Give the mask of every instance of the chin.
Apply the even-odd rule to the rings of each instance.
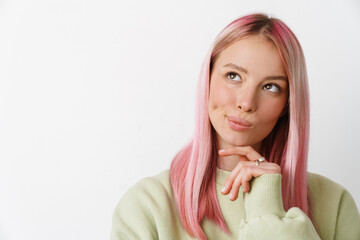
[[[243,147],[250,146],[254,147],[258,145],[262,142],[262,139],[258,140],[260,139],[247,138],[244,136],[230,135],[229,133],[226,138],[222,138],[223,142],[227,145],[237,147]]]
[[[236,146],[237,147],[241,147],[254,145],[255,144],[251,141],[244,139],[234,138],[230,138],[232,139],[227,139],[226,142],[228,145]]]

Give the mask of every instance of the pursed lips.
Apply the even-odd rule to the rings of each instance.
[[[245,127],[250,127],[253,125],[250,122],[243,118],[238,117],[234,116],[226,116],[228,120],[240,125],[247,126]]]

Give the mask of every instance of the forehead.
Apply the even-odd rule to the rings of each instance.
[[[222,51],[220,53],[215,62],[214,68],[218,68],[230,63],[238,65],[248,70],[249,74],[253,73],[264,74],[281,74],[285,75],[284,67],[278,50],[275,44],[270,40],[264,37],[260,36],[250,36],[243,39],[236,41]]]

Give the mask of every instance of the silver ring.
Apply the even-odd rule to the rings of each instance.
[[[260,158],[256,160],[256,166],[258,166],[260,162],[266,161],[265,160],[265,158],[261,156]]]

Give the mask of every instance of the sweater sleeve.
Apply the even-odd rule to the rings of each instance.
[[[271,239],[286,240],[290,239],[295,240],[316,240],[320,239],[311,221],[304,212],[295,207],[290,209],[286,212],[283,207],[281,188],[281,174],[266,174],[254,179],[251,184],[251,191],[244,194],[244,202],[246,215],[246,219],[243,219],[240,225],[239,240]]]

